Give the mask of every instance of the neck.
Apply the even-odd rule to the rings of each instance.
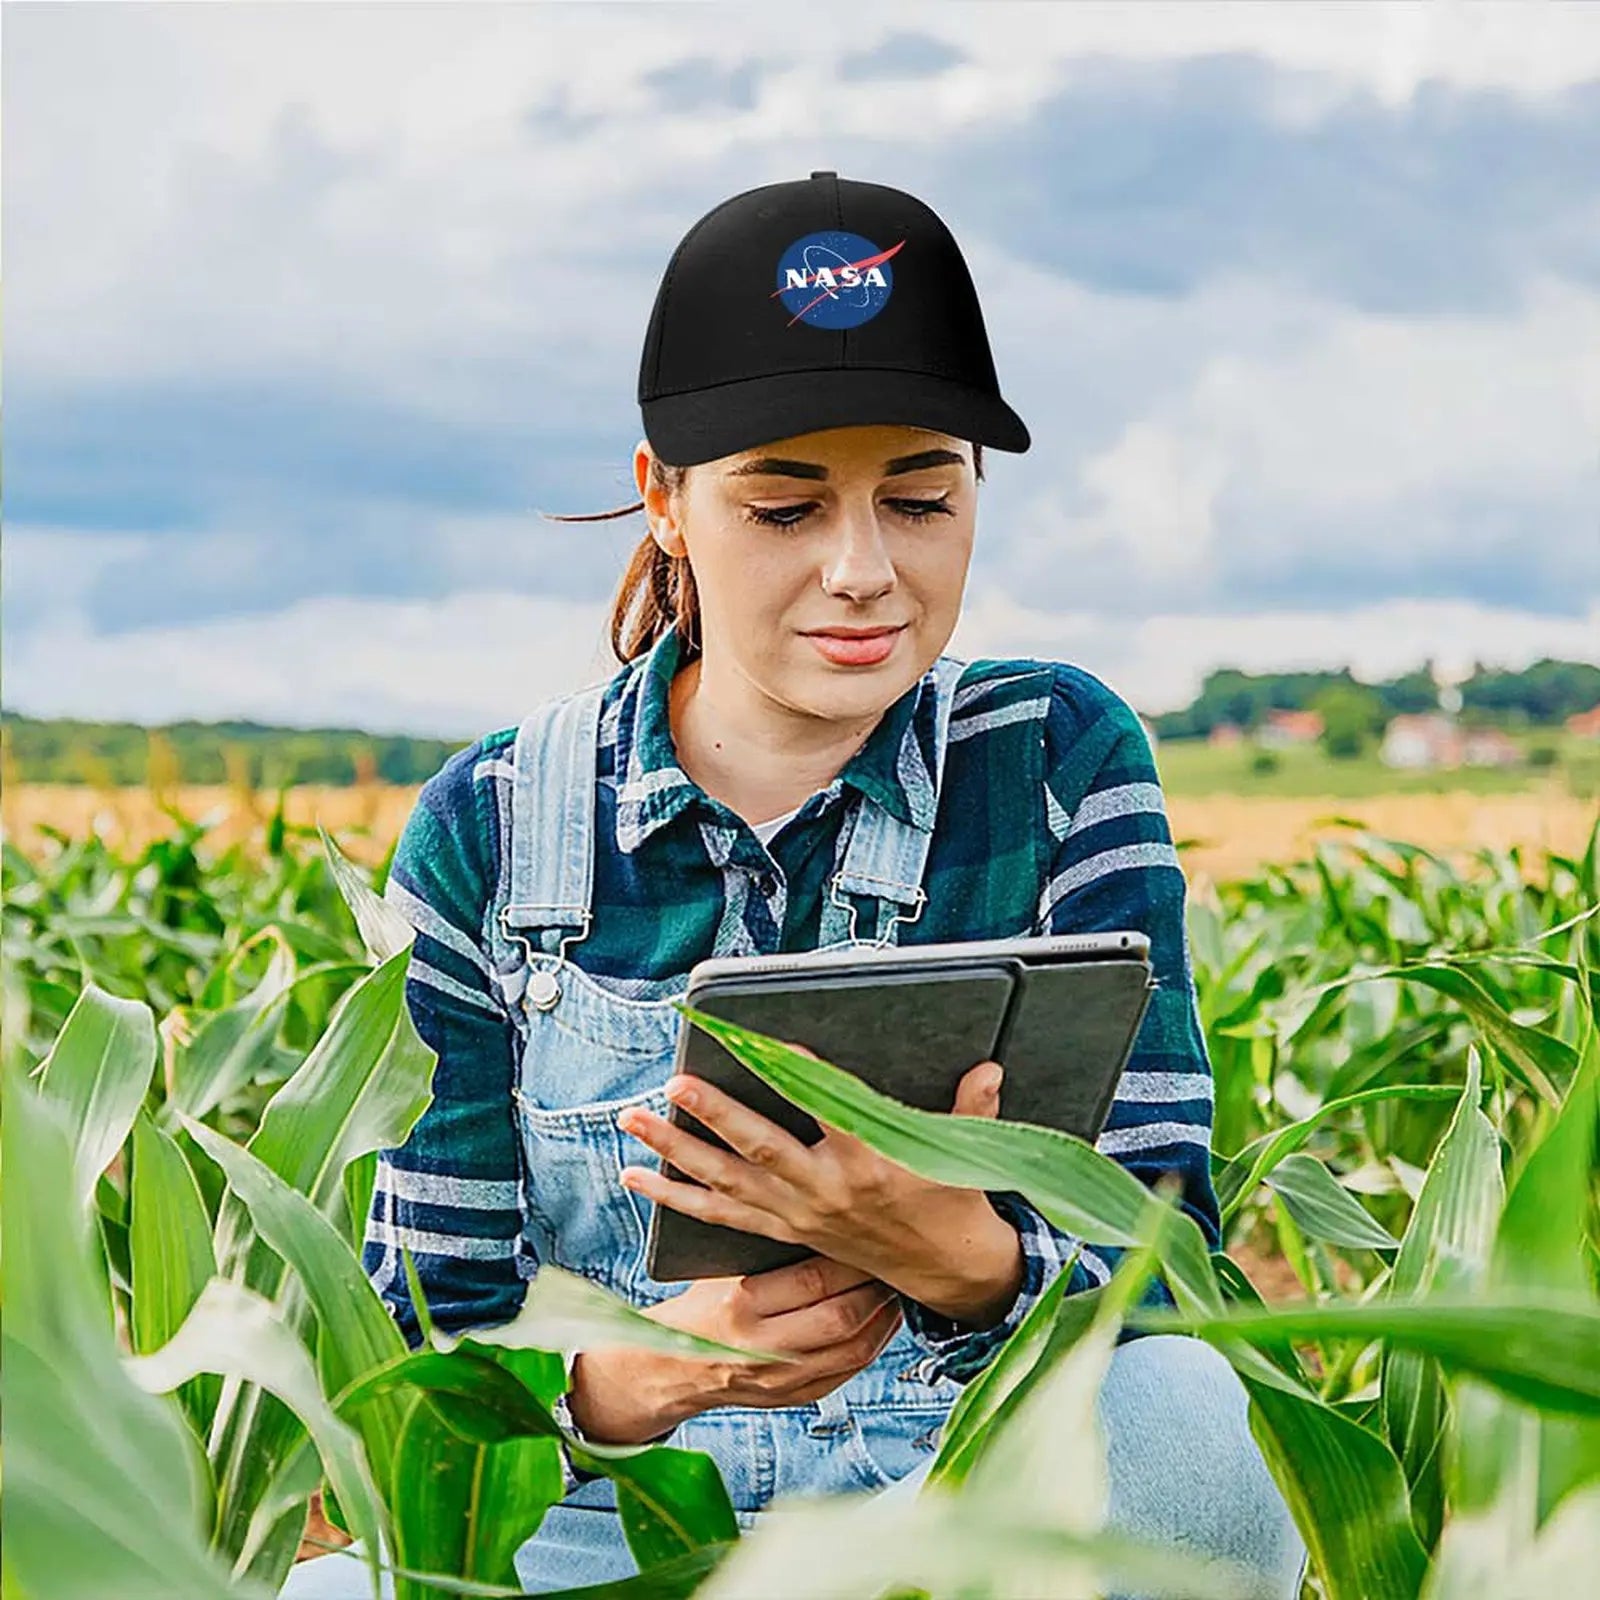
[[[705,792],[748,820],[759,823],[792,809],[830,782],[866,742],[882,713],[864,722],[836,722],[792,710],[766,696],[738,674],[707,670],[703,654],[677,672],[669,689],[669,718],[680,767]]]

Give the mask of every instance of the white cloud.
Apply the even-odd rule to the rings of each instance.
[[[607,267],[605,257],[651,239],[674,243],[697,174],[713,204],[734,162],[747,185],[794,176],[869,141],[933,145],[1023,122],[1079,63],[1180,61],[1235,51],[1324,76],[1310,84],[1282,75],[1283,117],[1304,124],[1359,90],[1402,102],[1424,81],[1541,95],[1600,75],[1600,26],[1587,6],[1475,6],[1100,4],[1048,6],[985,3],[810,8],[803,28],[788,8],[690,4],[493,7],[192,6],[21,8],[12,14],[6,108],[7,140],[7,218],[13,245],[12,346],[54,381],[286,371],[308,364],[333,380],[383,381],[397,397],[448,411],[464,387],[479,400],[492,389],[494,354],[530,350],[579,382],[586,365],[614,372],[644,333],[636,267]],[[841,79],[837,62],[907,30],[941,37],[970,58],[932,79]],[[650,93],[649,72],[693,56],[764,65],[750,109]],[[585,121],[580,138],[539,137],[524,125],[530,108],[545,103]],[[660,217],[654,191],[674,197]]]
[[[639,427],[631,389],[655,276],[696,203],[876,151],[877,159],[1019,124],[1081,68],[1246,52],[1276,66],[1273,109],[1287,127],[1306,128],[1367,92],[1399,105],[1427,84],[1539,97],[1600,77],[1600,16],[1592,6],[1080,4],[808,8],[692,4],[446,7],[21,7],[9,12],[6,117],[13,399],[34,389],[97,401],[125,389],[297,384],[310,406],[385,405],[464,430],[527,431],[529,448],[590,465],[598,490],[558,509],[589,509],[633,498],[620,480]],[[1035,432],[1031,458],[993,458],[967,624],[1010,654],[1008,627],[1106,664],[1153,708],[1187,699],[1207,664],[1280,665],[1272,650],[1401,651],[1400,671],[1457,630],[1475,653],[1593,654],[1592,625],[1471,605],[1238,615],[1223,602],[1241,561],[1293,577],[1330,539],[1354,564],[1392,554],[1397,515],[1425,497],[1501,497],[1565,508],[1525,550],[1488,553],[1558,564],[1576,503],[1594,504],[1600,415],[1600,295],[1549,277],[1524,283],[1521,304],[1500,316],[1371,316],[1266,279],[1247,251],[1184,298],[1096,293],[1016,259],[976,227],[963,233],[1007,393]],[[504,524],[501,586],[540,584],[528,516],[500,506],[427,507],[449,598],[415,602],[308,599],[282,612],[101,636],[83,617],[131,560],[208,564],[252,592],[235,533],[251,511],[211,490],[202,438],[184,496],[214,507],[214,525],[192,540],[7,529],[7,702],[28,710],[140,717],[249,714],[289,722],[341,720],[458,733],[513,720],[531,697],[611,658],[597,647],[603,604],[481,594],[485,534]],[[698,56],[765,63],[749,110],[648,92],[650,71]],[[849,80],[836,64],[908,30],[946,39],[970,59],[932,78]],[[1420,566],[1455,554],[1461,522],[1448,512],[1406,527],[1403,552]],[[582,126],[573,138],[530,132],[526,116],[544,104]]]
[[[7,642],[7,702],[28,715],[161,721],[244,717],[293,726],[342,725],[463,739],[513,724],[540,700],[610,675],[618,667],[604,635],[605,607],[498,593],[462,592],[435,601],[311,600],[266,616],[95,636],[77,619]],[[1583,618],[1567,620],[1465,603],[1393,602],[1342,612],[1299,611],[1253,615],[1154,614],[1127,628],[1099,614],[1040,612],[991,587],[972,591],[948,652],[966,659],[1015,656],[1068,660],[1089,669],[1147,714],[1174,708],[1192,700],[1207,670],[1224,665],[1259,671],[1350,667],[1370,681],[1411,670],[1432,654],[1446,671],[1464,672],[1475,659],[1516,669],[1544,655],[1600,661],[1600,601]]]
[[[217,720],[242,717],[293,726],[360,726],[368,730],[464,738],[514,723],[537,702],[608,674],[616,666],[603,632],[606,612],[602,607],[489,592],[460,593],[438,601],[312,599],[271,614],[97,636],[78,619],[59,618],[56,625],[7,642],[6,693],[8,707],[36,716],[71,716],[156,723],[184,719]]]
[[[1536,544],[1492,551],[1503,562],[1583,563],[1593,571],[1600,403],[1600,295],[1552,278],[1533,280],[1520,307],[1508,316],[1381,316],[1258,287],[1265,315],[1257,329],[1240,320],[1235,342],[1216,335],[1252,286],[1226,282],[1184,301],[1128,306],[1119,296],[1041,295],[1047,337],[1061,348],[1085,340],[1084,373],[1094,371],[1103,345],[1120,343],[1147,392],[1117,394],[1108,409],[1129,418],[1108,445],[1089,454],[1066,481],[1031,493],[1009,514],[994,570],[1020,592],[1033,575],[1051,573],[1058,592],[1082,580],[1085,602],[1137,608],[1144,599],[1176,607],[1187,594],[1201,605],[1211,579],[1227,585],[1246,569],[1292,576],[1298,564],[1315,555],[1320,570],[1358,574],[1363,561],[1394,556],[1397,518],[1407,509],[1402,552],[1422,570],[1466,549],[1461,507],[1477,499],[1549,507]],[[1149,363],[1151,334],[1167,338],[1173,382],[1164,388]],[[1096,555],[1101,561],[1079,577],[1074,564]]]
[[[1192,701],[1208,671],[1224,666],[1259,672],[1349,668],[1364,681],[1378,681],[1418,668],[1430,655],[1451,676],[1463,675],[1475,660],[1516,670],[1544,657],[1600,662],[1600,600],[1581,618],[1563,619],[1465,602],[1391,601],[1347,611],[1289,611],[1243,615],[1158,614],[1127,625],[1094,613],[1051,613],[1029,609],[997,589],[971,596],[949,649],[964,658],[1019,655],[1073,661],[1099,676],[1148,715],[1178,708]]]

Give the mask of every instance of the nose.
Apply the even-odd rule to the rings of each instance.
[[[870,504],[864,509],[846,508],[840,512],[838,534],[823,573],[823,589],[831,595],[847,595],[858,601],[869,601],[891,590],[898,580],[874,508]]]

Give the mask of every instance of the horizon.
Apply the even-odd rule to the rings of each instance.
[[[79,722],[90,726],[134,728],[152,732],[184,727],[212,728],[249,727],[265,732],[334,735],[468,744],[485,735],[515,725],[508,723],[470,733],[343,724],[271,722],[248,716],[222,716],[211,718],[179,717],[156,722],[141,722],[124,718],[40,717],[0,701],[0,721],[8,719],[35,722]],[[1335,677],[1345,671],[1359,687],[1377,689],[1428,668],[1429,662],[1425,659],[1386,677],[1366,678],[1348,668],[1311,669]],[[1475,673],[1521,672],[1540,665],[1568,666],[1597,664],[1558,657],[1541,657],[1521,668],[1505,669],[1495,662],[1475,662]],[[1235,673],[1250,680],[1293,675],[1300,669],[1249,671],[1223,663],[1210,670],[1213,674]],[[1146,724],[1190,710],[1202,691],[1198,692],[1182,705],[1154,712],[1133,704],[1134,711]],[[1463,677],[1443,682],[1435,674],[1435,683],[1441,694],[1467,679]],[[1446,707],[1442,698],[1432,711],[1456,716],[1461,707]]]

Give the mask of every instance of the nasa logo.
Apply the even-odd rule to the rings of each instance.
[[[800,320],[814,327],[837,330],[860,326],[875,317],[885,306],[893,287],[893,272],[888,263],[905,244],[903,240],[886,250],[857,234],[832,230],[803,235],[784,251],[777,266],[777,284],[773,294],[792,312],[787,327]]]

